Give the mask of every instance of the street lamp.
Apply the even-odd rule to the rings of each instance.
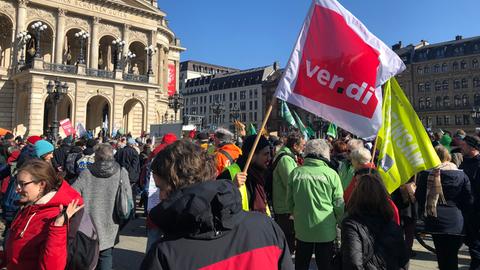
[[[35,31],[36,38],[36,42],[35,49],[36,50],[34,58],[40,58],[41,56],[40,49],[41,51],[40,44],[41,33],[47,29],[49,27],[43,23],[39,21],[35,23],[30,27]]]
[[[217,124],[218,125],[220,121],[219,120],[219,115],[223,113],[225,110],[224,105],[222,103],[216,102],[210,106],[210,109],[216,117],[215,116]]]
[[[480,107],[473,107],[471,112],[471,116],[474,121],[476,124],[480,124]]]
[[[115,51],[114,68],[117,69],[122,69],[121,62],[121,56],[123,52],[123,47],[125,46],[126,42],[120,39],[117,39],[112,41],[112,45],[115,47]]]
[[[178,93],[176,93],[172,96],[169,96],[168,101],[168,107],[174,110],[175,120],[176,122],[177,120],[177,113],[179,109],[183,108],[184,104],[184,99],[182,95]]]
[[[147,54],[148,67],[148,71],[147,73],[148,75],[152,75],[153,74],[152,63],[152,58],[153,54],[155,54],[157,50],[153,45],[152,45],[145,47],[145,50]]]
[[[126,58],[128,65],[127,69],[127,73],[132,73],[131,61],[135,58],[136,58],[136,54],[130,51],[128,51]]]
[[[85,42],[89,37],[89,33],[85,31],[82,30],[76,33],[75,32],[75,37],[80,39],[80,52],[78,60],[79,65],[80,64],[85,64],[84,54],[83,51]]]
[[[62,96],[68,92],[68,84],[65,82],[63,83],[57,80],[51,81],[53,80],[50,80],[47,86],[47,92],[50,99],[53,103],[54,109],[54,118],[51,127],[51,132],[55,138],[55,142],[57,140],[59,135],[58,133],[59,129],[58,114],[58,102],[61,100]]]
[[[23,66],[25,63],[25,56],[24,54],[25,46],[31,38],[31,35],[26,31],[22,31],[17,34],[18,44],[20,48],[21,52],[20,59],[18,63],[18,64]]]

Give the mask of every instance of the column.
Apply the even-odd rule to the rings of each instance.
[[[122,52],[121,59],[122,67],[123,67],[122,71],[126,71],[126,64],[125,57],[127,54],[129,50],[129,30],[130,26],[126,24],[124,24],[122,36],[123,41],[125,41],[125,45],[123,49],[123,54]]]
[[[27,30],[26,28],[27,26],[25,25],[27,16],[27,6],[28,0],[18,0],[17,18],[16,25],[15,30],[16,28],[16,32],[14,36],[15,37],[21,32]],[[16,50],[14,54],[14,63],[17,63],[20,56],[19,55],[21,51],[21,47],[20,49],[19,46],[15,46]]]
[[[167,48],[163,48],[165,49],[163,60],[163,75],[164,87],[165,93],[168,93],[168,78],[169,66],[168,68],[169,63],[168,59],[169,57],[168,55],[169,53]]]
[[[66,18],[65,14],[65,10],[61,9],[58,9],[57,24],[56,34],[55,53],[55,57],[54,62],[57,64],[63,64],[64,45],[65,43],[65,22]]]
[[[94,17],[93,19],[90,38],[90,63],[89,67],[93,69],[98,69],[99,51],[99,39],[98,34],[99,20],[101,20],[97,17]]]
[[[164,92],[162,90],[164,89],[163,80],[163,60],[165,56],[163,46],[161,45],[159,46],[158,47],[158,55],[156,56],[158,65],[157,68],[157,79],[158,83],[160,86],[160,92]]]

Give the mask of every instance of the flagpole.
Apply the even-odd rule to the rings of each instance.
[[[372,156],[371,163],[374,163],[374,161],[376,153],[378,138],[378,134],[375,139],[374,145],[373,147]],[[372,171],[372,169],[370,166],[369,173],[370,175]]]
[[[257,135],[252,148],[249,153],[247,160],[244,167],[243,172],[245,173],[247,172],[249,167],[255,151],[259,141],[265,128],[267,122],[271,114],[273,107],[277,98],[273,97],[266,111],[265,116],[263,120],[262,125],[260,129],[257,133]]]

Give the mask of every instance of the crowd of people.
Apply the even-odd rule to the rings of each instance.
[[[307,139],[298,130],[281,137],[262,135],[255,145],[256,135],[246,136],[242,131],[238,137],[223,127],[211,133],[201,131],[181,139],[174,134],[165,134],[156,146],[151,138],[134,138],[129,135],[107,139],[103,138],[91,139],[67,137],[53,143],[39,136],[21,137],[8,133],[1,138],[0,153],[1,209],[2,220],[5,224],[2,263],[8,269],[75,269],[74,264],[90,264],[91,269],[113,269],[113,248],[118,243],[120,230],[139,214],[135,206],[145,208],[147,244],[142,265],[128,267],[148,270],[163,269],[309,269],[313,253],[318,269],[408,269],[410,258],[416,254],[412,249],[417,220],[425,221],[424,232],[432,235],[439,268],[443,270],[458,270],[458,252],[463,243],[468,246],[471,258],[470,270],[480,269],[480,139],[477,134],[466,134],[462,129],[452,133],[441,131],[431,134],[432,143],[442,163],[439,167],[417,174],[389,195],[377,170],[373,143],[361,140],[341,131],[339,138]],[[77,240],[86,223],[94,233],[83,235],[83,241]],[[78,257],[89,258],[90,262],[81,261]]]

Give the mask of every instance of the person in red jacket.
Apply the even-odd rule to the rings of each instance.
[[[83,201],[79,193],[69,186],[67,182],[57,177],[54,169],[50,163],[35,158],[26,162],[20,169],[16,179],[17,191],[20,195],[19,202],[22,206],[12,224],[6,240],[6,261],[7,269],[18,270],[36,269],[61,270],[65,269],[67,258],[67,222],[75,213],[83,207]]]

